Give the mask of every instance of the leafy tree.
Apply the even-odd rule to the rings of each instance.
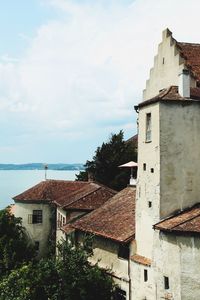
[[[63,300],[108,300],[112,299],[115,286],[110,276],[109,276],[96,265],[91,266],[88,260],[90,253],[85,246],[86,245],[74,247],[70,242],[64,242],[63,244],[58,246],[59,254],[57,258],[54,257],[25,265],[18,269],[14,270],[0,282],[0,300]]]
[[[127,186],[130,176],[130,170],[117,168],[120,165],[126,163],[132,160],[135,161],[137,160],[137,155],[136,150],[133,143],[124,141],[124,135],[122,130],[117,134],[112,134],[108,142],[101,145],[101,147],[98,147],[91,161],[87,160],[85,167],[85,172],[81,172],[77,177],[77,180],[81,180],[86,181],[88,176],[92,176],[97,182],[104,184],[114,189],[119,190]]]
[[[27,236],[24,228],[22,227],[21,218],[17,218],[9,212],[9,208],[0,211],[0,276],[16,267],[17,266],[22,263],[30,260],[34,257],[35,253],[34,247],[30,242]]]

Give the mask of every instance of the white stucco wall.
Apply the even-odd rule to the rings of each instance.
[[[132,300],[136,299],[138,300],[142,299],[155,300],[155,287],[153,279],[153,271],[151,267],[147,266],[131,261],[131,286]],[[148,279],[145,283],[144,278],[144,270],[147,270],[148,274]]]
[[[147,107],[141,108],[139,112],[139,124],[138,147],[138,174],[136,196],[136,231],[137,253],[148,258],[151,258],[152,254],[153,236],[154,232],[152,228],[153,224],[159,221],[159,211],[160,189],[160,147],[159,130],[160,126],[159,113],[159,104],[152,104]],[[152,138],[151,142],[146,142],[146,114],[151,112],[152,126]],[[149,201],[152,202],[152,207],[147,206]],[[143,168],[144,162],[146,165],[146,172]],[[154,168],[154,173],[151,173],[151,168]]]
[[[26,229],[29,235],[33,242],[38,241],[39,241],[39,256],[43,255],[47,252],[48,248],[48,240],[50,232],[51,226],[50,227],[51,210],[49,205],[47,204],[41,204],[43,203],[38,204],[24,203],[16,202],[16,205],[15,216],[18,217],[22,218],[22,224]],[[28,224],[28,215],[32,214],[34,210],[42,210],[43,214],[43,222],[40,224]]]
[[[161,195],[160,214],[161,218],[165,217],[171,214],[173,211],[183,209],[193,205],[199,201],[200,189],[199,180],[200,176],[200,104],[198,101],[196,103],[192,102],[183,105],[174,103],[160,103],[160,164],[161,162],[160,171],[161,169],[160,180],[161,185],[160,187]]]
[[[177,239],[180,251],[181,276],[181,300],[193,300],[200,299],[200,267],[199,269],[200,263],[200,238],[198,237],[178,237]]]
[[[156,292],[155,299],[164,299],[164,297],[168,296],[167,300],[168,299],[181,300],[195,300],[200,299],[200,267],[199,269],[200,261],[200,237],[184,236],[179,236],[160,233],[156,230],[156,237],[154,240],[155,244],[154,251],[154,280],[156,287]],[[164,276],[169,277],[169,289],[167,290],[164,289]]]

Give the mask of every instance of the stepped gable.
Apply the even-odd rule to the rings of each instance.
[[[119,192],[102,206],[74,223],[73,222],[73,227],[77,230],[90,233],[106,238],[119,242],[128,242],[135,237],[135,196],[136,190],[132,187],[128,187]]]
[[[178,86],[169,86],[171,87],[161,90],[160,93],[158,95],[152,98],[142,102],[138,105],[139,108],[161,101],[172,101],[170,102],[177,101],[186,101],[190,102],[194,100],[195,101],[200,100],[200,88],[196,87],[197,88],[190,88],[190,98],[185,98],[181,96],[178,92]]]
[[[185,233],[192,234],[200,234],[200,204],[196,205],[183,211],[179,212],[172,216],[166,219],[161,221],[158,223],[154,225],[154,229],[158,229],[158,230],[179,234],[187,234]]]
[[[177,47],[179,48],[180,54],[185,60],[185,65],[192,71],[193,75],[197,80],[199,83],[200,81],[200,44],[193,43],[177,42]]]

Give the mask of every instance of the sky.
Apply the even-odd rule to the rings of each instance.
[[[117,133],[123,128],[125,139],[131,138],[137,131],[136,120],[137,116],[133,106],[142,101],[142,91],[149,76],[149,71],[153,64],[153,59],[157,52],[157,47],[162,38],[162,31],[167,27],[172,31],[175,38],[180,41],[195,42],[200,43],[200,21],[199,17],[200,5],[200,0],[68,0],[0,0],[0,151],[0,163],[24,163],[28,162],[65,163],[85,163],[86,159],[91,159],[97,147],[109,138],[112,133]]]

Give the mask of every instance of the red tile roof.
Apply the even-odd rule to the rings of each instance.
[[[181,234],[182,233],[187,233],[192,234],[197,233],[195,234],[200,234],[200,204],[198,204],[194,206],[193,207],[178,213],[171,217],[161,221],[158,223],[154,225],[154,229],[158,229],[158,230]]]
[[[180,51],[181,56],[185,59],[185,63],[187,67],[191,70],[193,74],[199,82],[200,80],[200,44],[189,43],[177,42],[177,45]]]
[[[21,194],[14,197],[15,202],[43,202],[47,203],[49,202],[53,202],[62,207],[68,209],[68,207],[72,209],[73,208],[87,210],[91,210],[96,208],[101,205],[111,197],[117,193],[114,190],[93,182],[70,181],[58,180],[47,180],[41,182],[33,187],[27,190]]]
[[[73,227],[78,230],[90,233],[120,242],[127,242],[134,238],[135,232],[135,188],[131,187],[127,187],[118,193],[108,201],[102,206],[91,213],[83,217],[79,220],[74,223]]]
[[[151,260],[151,259],[145,257],[140,255],[135,254],[135,256],[134,254],[131,258],[131,260],[139,264],[141,264],[147,266],[151,266],[152,261]]]
[[[140,107],[147,106],[147,105],[161,101],[174,101],[182,103],[183,101],[186,102],[186,101],[191,102],[193,101],[198,102],[200,103],[200,88],[196,87],[197,88],[191,88],[190,91],[190,98],[185,98],[181,96],[180,95],[178,92],[178,87],[176,86],[171,86],[168,88],[164,89],[156,96],[152,98],[142,102],[137,106]]]

